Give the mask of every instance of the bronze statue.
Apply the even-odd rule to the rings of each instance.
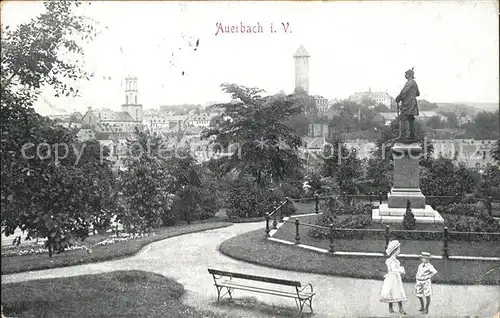
[[[416,141],[415,130],[415,116],[419,116],[419,112],[416,97],[420,96],[418,86],[414,78],[414,73],[413,68],[405,72],[405,77],[407,81],[400,93],[396,98],[396,102],[398,106],[400,125],[400,129],[403,122],[404,124],[402,128],[404,133],[400,135],[400,139],[405,139],[408,141]],[[398,104],[401,102],[401,105]]]

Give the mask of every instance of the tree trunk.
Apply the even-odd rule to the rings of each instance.
[[[49,258],[52,258],[53,254],[53,244],[51,239],[48,239],[48,248]]]

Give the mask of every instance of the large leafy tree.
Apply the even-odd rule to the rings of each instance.
[[[1,45],[1,89],[0,126],[1,130],[2,200],[15,172],[11,170],[21,158],[21,147],[29,141],[33,141],[33,129],[40,125],[50,125],[50,121],[38,115],[31,107],[38,97],[42,87],[49,86],[58,94],[77,94],[78,90],[67,83],[88,76],[81,68],[77,58],[83,59],[82,39],[91,39],[95,34],[93,24],[83,17],[74,15],[72,9],[78,7],[81,3],[73,1],[47,1],[45,5],[46,11],[37,17],[13,29],[8,27],[2,28]],[[69,55],[73,56],[73,61],[63,58]],[[43,140],[44,136],[38,136]]]
[[[361,163],[357,156],[356,152],[347,148],[343,139],[339,135],[334,135],[328,139],[327,147],[323,148],[323,159],[324,163],[322,167],[322,176],[334,179],[337,186],[337,191],[341,194],[353,195],[358,193],[358,182],[361,175]]]
[[[465,129],[467,138],[484,139],[496,139],[500,138],[500,129],[499,125],[500,121],[499,116],[499,110],[493,113],[491,112],[484,111],[477,114],[472,122],[464,124],[461,128]]]
[[[16,118],[20,109],[31,106],[38,96],[39,90],[45,86],[49,86],[55,91],[56,95],[63,94],[67,96],[78,93],[78,89],[71,84],[80,79],[88,79],[89,75],[83,70],[81,62],[84,54],[81,41],[89,40],[96,36],[96,30],[93,23],[87,18],[73,14],[73,9],[81,5],[79,1],[48,1],[44,3],[46,11],[37,17],[25,23],[14,29],[5,28],[2,32],[1,47],[1,78],[2,118],[8,123],[10,119]]]
[[[494,148],[492,149],[491,154],[494,160],[496,161],[497,165],[500,165],[500,140],[499,138],[495,144]]]
[[[51,121],[36,114],[31,107],[39,95],[42,87],[51,87],[56,94],[76,95],[78,91],[72,83],[81,78],[88,78],[88,74],[82,70],[80,61],[83,57],[82,40],[89,40],[96,34],[92,24],[83,17],[74,15],[73,10],[81,4],[74,1],[52,1],[44,3],[47,11],[14,29],[3,28],[1,44],[1,106],[0,110],[2,138],[1,143],[1,173],[2,181],[1,192],[2,220],[7,235],[12,233],[17,226],[26,231],[28,238],[36,236],[46,238],[50,257],[54,250],[60,251],[70,244],[74,237],[86,238],[92,220],[86,216],[92,207],[84,204],[94,191],[85,191],[81,186],[88,178],[81,165],[75,164],[78,155],[73,146],[78,144],[72,131],[56,125]],[[64,153],[64,158],[56,157],[56,151]],[[43,148],[36,148],[44,142]]]
[[[121,187],[124,201],[127,208],[121,209],[117,217],[120,222],[129,230],[141,233],[147,233],[162,225],[164,220],[171,211],[175,180],[170,173],[170,169],[168,161],[171,155],[171,150],[167,148],[162,138],[158,135],[136,129],[135,135],[135,139],[128,142],[129,157],[125,159],[125,170],[120,174]]]
[[[435,196],[442,196],[442,198],[428,198],[429,204],[444,205],[454,202],[460,201],[460,197],[473,192],[477,184],[479,176],[472,170],[462,166],[458,167],[450,159],[438,158],[440,159],[433,160],[428,168],[423,171],[420,180],[420,186],[423,194],[430,197]]]
[[[89,140],[82,143],[79,149],[80,156],[76,166],[80,169],[85,177],[79,186],[85,189],[83,202],[84,202],[87,220],[91,223],[94,233],[106,231],[111,225],[111,221],[117,211],[117,188],[116,179],[112,172],[112,165],[108,158],[110,154],[110,149],[101,145],[97,140]]]
[[[300,112],[302,108],[289,96],[262,96],[263,90],[255,88],[248,88],[234,84],[222,84],[223,91],[232,95],[234,102],[216,105],[223,110],[222,116],[225,120],[218,127],[212,128],[204,132],[204,137],[209,138],[214,135],[213,142],[233,153],[219,161],[219,167],[223,172],[235,171],[240,175],[249,175],[258,185],[263,186],[268,181],[278,181],[291,176],[300,174],[302,165],[298,150],[302,141],[293,128],[286,124],[286,120],[291,116]]]
[[[79,143],[71,131],[48,122],[34,127],[30,130],[31,136],[23,147],[19,160],[12,162],[9,168],[2,174],[9,178],[2,182],[2,221],[6,235],[12,234],[17,227],[27,233],[27,239],[38,237],[47,239],[45,244],[49,251],[49,257],[55,251],[59,252],[70,246],[75,239],[84,239],[88,236],[90,228],[109,225],[114,206],[114,202],[109,196],[113,188],[113,179],[109,164],[99,158],[102,149]],[[104,209],[109,213],[103,213]]]
[[[477,191],[476,196],[485,200],[487,204],[491,204],[490,200],[500,201],[500,170],[498,166],[491,166],[486,168],[484,172],[481,175],[481,177],[477,183]]]
[[[173,208],[177,214],[189,224],[193,219],[198,218],[202,214],[203,190],[199,167],[193,154],[188,147],[181,147],[180,149],[176,149],[175,154],[169,161],[169,165],[171,173],[175,180],[174,191],[176,197]]]

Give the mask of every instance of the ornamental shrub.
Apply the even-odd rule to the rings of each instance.
[[[342,214],[353,215],[367,215],[371,216],[373,208],[372,205],[368,204],[357,203],[355,202],[351,204],[346,204],[340,200],[342,198],[336,198],[334,197],[321,201],[320,206],[320,210],[323,211],[323,215],[338,215]]]
[[[231,219],[258,217],[263,217],[267,213],[272,212],[279,204],[285,200],[285,196],[282,191],[265,186],[266,187],[261,187],[250,181],[241,181],[236,183],[233,187],[229,189],[226,203],[227,209],[226,215]],[[289,215],[294,213],[296,209],[292,203],[286,203],[282,209],[283,215]]]
[[[403,218],[403,228],[406,230],[414,230],[416,227],[416,220],[414,215],[410,207],[408,207],[405,214]]]

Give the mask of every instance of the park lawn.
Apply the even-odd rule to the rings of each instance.
[[[232,238],[222,243],[219,249],[222,253],[233,258],[264,266],[281,269],[348,277],[383,280],[383,277],[386,273],[385,259],[381,257],[366,257],[336,256],[304,249],[271,241],[265,239],[263,230],[256,230]],[[437,283],[462,284],[500,284],[500,263],[487,261],[431,260],[433,264],[439,272],[432,280]],[[420,261],[415,259],[401,259],[401,263],[405,268],[407,273],[403,277],[404,281],[413,282]]]
[[[496,241],[479,241],[475,242],[463,241],[450,241],[448,245],[450,256],[469,256],[500,257],[500,242]],[[377,252],[382,253],[385,249],[385,240],[382,234],[380,239],[334,239],[334,250],[346,252]],[[434,240],[400,240],[402,245],[401,250],[401,254],[420,254],[423,250],[435,255],[442,255],[443,244],[442,240],[432,241]],[[329,240],[312,238],[308,234],[311,228],[301,224],[299,228],[300,243],[329,250]],[[295,225],[290,223],[284,223],[272,237],[294,242],[296,234]],[[301,218],[306,223],[312,221]]]
[[[181,298],[185,292],[183,286],[171,279],[158,274],[140,271],[118,271],[110,273],[51,279],[6,284],[2,285],[2,297],[3,315],[10,317],[167,317],[224,317],[218,314],[206,311],[200,311],[186,305],[182,304]]]
[[[232,223],[222,222],[200,223],[160,228],[155,230],[155,235],[130,240],[117,242],[109,245],[100,246],[92,248],[92,253],[88,253],[84,250],[77,250],[67,251],[60,254],[53,254],[53,258],[49,258],[48,254],[33,254],[29,255],[1,257],[1,275],[7,274],[60,267],[111,260],[133,255],[146,245],[156,241],[162,240],[167,238],[184,234],[229,226]]]

